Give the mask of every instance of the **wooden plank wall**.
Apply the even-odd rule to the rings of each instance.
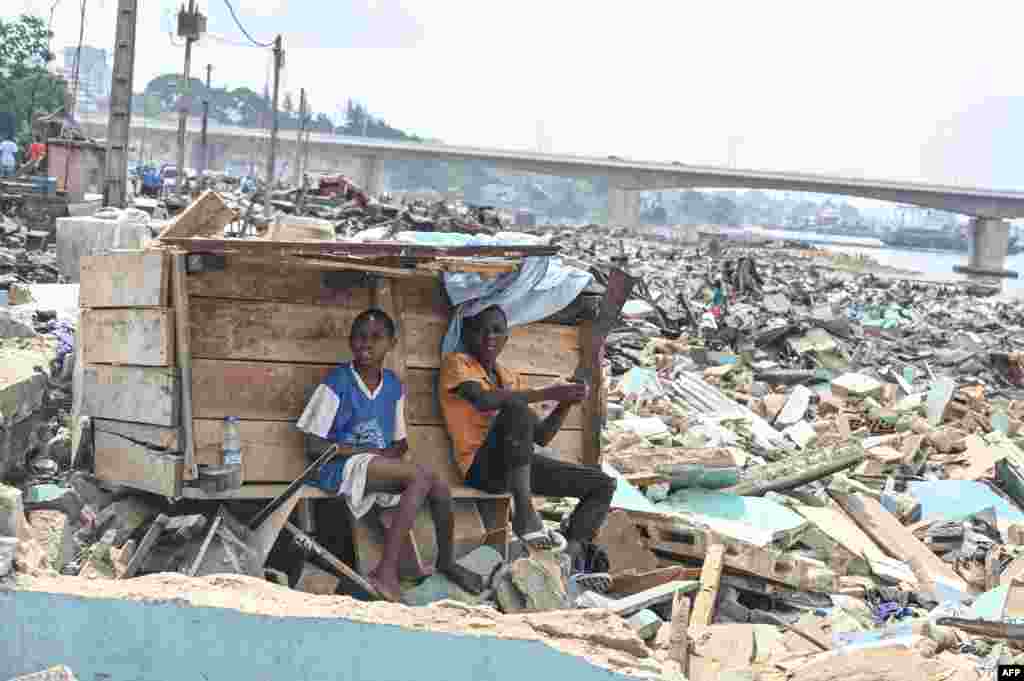
[[[170,256],[163,251],[121,251],[108,255],[82,257],[80,290],[81,321],[77,340],[83,363],[81,414],[93,417],[93,432],[81,435],[93,438],[97,473],[104,480],[170,496],[178,496],[182,486],[183,460],[178,433],[182,422],[179,373],[175,363],[174,316],[170,291]]]
[[[348,335],[355,316],[375,303],[397,317],[401,342],[389,359],[390,367],[404,377],[409,393],[407,412],[412,454],[441,471],[454,483],[460,482],[450,460],[450,447],[437,404],[436,390],[441,340],[448,324],[449,309],[439,282],[433,279],[380,279],[360,287],[337,288],[323,272],[274,264],[253,264],[227,256],[224,270],[192,273],[187,276],[191,354],[193,426],[196,464],[219,464],[223,417],[233,415],[241,418],[244,476],[247,483],[289,482],[306,466],[302,438],[293,426],[314,388],[335,365],[350,358]],[[578,328],[547,324],[536,324],[514,329],[502,360],[527,376],[531,385],[541,386],[571,375],[581,357]],[[583,446],[582,416],[576,408],[553,444],[562,457],[581,461]],[[537,405],[543,413],[554,405]]]

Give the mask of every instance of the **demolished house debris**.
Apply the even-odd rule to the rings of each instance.
[[[148,584],[229,600],[225,588],[263,592],[269,602],[343,603],[354,618],[468,634],[441,614],[453,609],[501,636],[534,638],[628,676],[681,679],[982,679],[998,664],[1024,661],[1017,613],[1024,577],[1024,304],[993,297],[985,286],[918,281],[789,244],[693,249],[631,239],[600,227],[569,231],[540,227],[510,234],[497,214],[388,204],[340,181],[328,195],[281,194],[271,201],[278,209],[317,215],[256,219],[246,203],[205,191],[150,242],[107,254],[79,253],[80,282],[72,309],[48,310],[45,287],[29,284],[0,320],[5,357],[2,396],[4,449],[0,453],[0,574],[31,592],[64,580],[82,592],[145,595]],[[510,530],[511,497],[468,489],[454,469],[435,391],[441,348],[460,281],[513,279],[535,262],[555,262],[589,277],[589,284],[557,303],[548,287],[545,314],[512,330],[506,359],[536,387],[567,379],[584,366],[595,389],[550,445],[559,457],[600,467],[619,480],[612,510],[596,541],[601,567],[611,577],[605,594],[581,589],[551,552],[527,550]],[[421,513],[403,551],[404,603],[422,608],[355,603],[376,596],[366,577],[379,559],[388,510],[353,519],[326,492],[299,484],[311,466],[295,423],[312,389],[348,352],[345,340],[353,316],[372,305],[386,310],[399,322],[398,346],[387,361],[407,387],[410,454],[449,482],[456,502],[455,540],[461,564],[475,575],[475,595],[437,574],[418,578],[437,556],[430,514]],[[617,267],[636,281],[604,344],[600,320],[607,277]],[[223,421],[239,417],[244,485],[226,483],[222,462]],[[573,500],[536,499],[544,518],[553,526],[567,519]]]

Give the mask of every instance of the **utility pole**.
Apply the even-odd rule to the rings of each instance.
[[[203,112],[201,136],[202,160],[200,172],[208,170],[209,160],[207,134],[209,107],[209,95],[211,83],[211,77],[212,65],[208,64],[206,68],[206,91],[203,104]]]
[[[301,87],[300,92],[299,125],[296,140],[295,167],[293,184],[297,185],[301,182],[302,174],[301,164],[302,154],[302,148],[305,126],[306,115],[305,111],[306,105],[305,89]]]
[[[274,55],[274,78],[271,120],[271,132],[268,159],[267,181],[264,195],[265,203],[264,207],[265,215],[268,219],[271,214],[270,192],[274,179],[276,148],[278,129],[278,104],[280,77],[280,71],[283,66],[284,56],[282,45],[282,39],[279,34],[275,39],[273,51]]]
[[[125,208],[127,177],[127,159],[130,143],[130,130],[137,16],[137,0],[118,0],[118,6],[115,33],[115,45],[110,100],[104,174],[104,205]]]
[[[187,118],[191,105],[190,71],[191,51],[193,42],[197,41],[206,29],[206,17],[197,11],[195,0],[189,0],[189,7],[187,11],[183,8],[178,13],[178,35],[186,40],[183,76],[183,90],[179,98],[179,122],[177,140],[178,146],[176,186],[177,193],[183,194],[187,185],[187,179],[185,175],[185,143],[187,124]]]

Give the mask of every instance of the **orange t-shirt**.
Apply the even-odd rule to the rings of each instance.
[[[464,477],[474,461],[476,452],[485,441],[497,411],[480,412],[468,401],[458,396],[454,391],[461,384],[467,382],[479,382],[485,389],[526,390],[526,384],[522,377],[514,371],[497,364],[495,370],[501,385],[494,385],[487,373],[475,358],[465,353],[454,352],[443,355],[439,379],[440,405],[449,435],[452,439],[455,461]]]

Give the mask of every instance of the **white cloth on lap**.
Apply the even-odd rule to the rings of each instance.
[[[343,469],[342,480],[338,492],[339,497],[344,495],[347,503],[354,517],[358,519],[365,515],[376,504],[385,507],[393,507],[399,504],[401,498],[401,494],[395,494],[366,492],[366,483],[368,468],[371,461],[377,454],[364,453],[351,456],[346,462]]]

